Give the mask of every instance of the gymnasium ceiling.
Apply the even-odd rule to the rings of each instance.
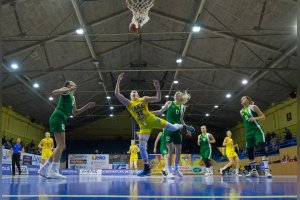
[[[296,89],[297,79],[296,72],[296,0],[209,0],[205,1],[195,0],[156,0],[154,6],[150,11],[150,21],[143,27],[141,35],[128,33],[128,26],[131,21],[132,15],[123,0],[17,0],[3,0],[1,22],[4,69],[3,80],[3,104],[12,106],[15,111],[48,125],[48,119],[56,103],[48,100],[51,91],[62,86],[65,80],[72,80],[78,84],[77,103],[79,107],[90,101],[95,101],[97,106],[70,121],[70,128],[83,125],[102,117],[107,117],[112,111],[115,115],[124,109],[114,96],[114,86],[118,73],[126,72],[120,89],[128,96],[131,89],[138,89],[142,95],[151,95],[155,92],[151,80],[159,79],[162,86],[162,102],[151,107],[151,109],[158,109],[166,100],[165,95],[172,95],[175,91],[188,89],[192,96],[185,119],[195,125],[206,124],[215,131],[220,131],[233,126],[239,121],[240,97],[244,95],[251,96],[263,110],[275,103],[285,99]],[[199,33],[190,33],[194,23],[202,28]],[[75,30],[81,27],[86,29],[85,35],[77,35]],[[10,66],[14,62],[18,63],[20,69],[12,70]],[[183,55],[183,63],[179,66],[175,60]],[[36,81],[41,85],[37,90],[31,86]],[[240,84],[244,78],[250,82],[246,85]],[[229,100],[224,96],[228,93],[233,94]],[[172,84],[174,79],[178,80],[180,84]],[[111,96],[109,103],[105,96]],[[110,111],[110,106],[114,106],[114,110]],[[93,61],[99,62],[98,66]],[[215,109],[216,104],[219,108]],[[207,112],[210,116],[206,117]]]

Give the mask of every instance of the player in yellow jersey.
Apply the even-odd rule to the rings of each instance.
[[[128,152],[126,153],[130,154],[130,168],[132,171],[134,165],[134,168],[137,172],[137,166],[138,154],[136,154],[140,151],[138,146],[136,145],[134,140],[131,140],[131,145]]]
[[[50,138],[50,133],[48,132],[45,133],[45,138],[41,140],[38,146],[41,150],[42,148],[41,163],[43,166],[44,164],[45,163],[47,159],[49,159],[52,153],[54,147],[54,143],[52,138]]]
[[[226,156],[228,157],[229,161],[224,167],[220,169],[220,173],[223,175],[225,170],[235,164],[236,166],[235,174],[237,175],[241,174],[239,172],[240,165],[240,161],[238,156],[236,152],[235,151],[235,147],[238,147],[238,144],[234,144],[233,141],[232,137],[231,139],[232,134],[231,131],[227,131],[227,136],[224,140],[222,145],[226,147]]]
[[[161,96],[160,85],[158,80],[153,80],[153,83],[156,89],[156,96],[151,96],[153,97],[148,96],[140,97],[136,90],[131,91],[130,96],[130,100],[124,97],[120,92],[120,83],[124,76],[124,72],[118,76],[115,90],[115,94],[118,100],[124,105],[125,105],[128,110],[132,116],[139,125],[140,129],[139,134],[139,141],[140,153],[144,163],[144,170],[137,176],[147,176],[151,175],[147,150],[147,143],[151,133],[152,129],[163,129],[171,131],[177,131],[175,130],[185,129],[191,132],[195,132],[195,129],[191,126],[184,125],[180,124],[172,124],[163,119],[159,118],[153,114],[148,110],[148,103],[161,102]]]

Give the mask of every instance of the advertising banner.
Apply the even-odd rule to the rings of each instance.
[[[79,174],[82,175],[102,175],[102,169],[79,169]]]
[[[110,167],[109,164],[109,154],[69,154],[68,159],[68,168],[75,169],[107,169]]]

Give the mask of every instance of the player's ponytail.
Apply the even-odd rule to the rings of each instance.
[[[187,94],[187,90],[186,90],[182,92],[182,100],[181,101],[182,105],[185,105],[191,98],[191,96],[188,92]]]

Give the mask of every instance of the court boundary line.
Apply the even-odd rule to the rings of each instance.
[[[137,198],[146,199],[144,198],[154,199],[158,198],[159,199],[178,198],[185,199],[195,199],[214,198],[218,199],[225,198],[235,198],[256,199],[267,199],[274,198],[278,199],[287,198],[297,198],[297,195],[281,195],[253,196],[213,196],[215,195],[209,196],[150,196],[142,195],[138,196],[126,195],[50,195],[33,195],[4,195],[3,193],[2,197],[7,198],[11,197],[20,198],[22,197],[25,198],[43,197],[56,198],[62,197],[69,198]]]

